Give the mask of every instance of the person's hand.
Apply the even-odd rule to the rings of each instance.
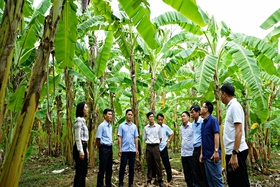
[[[83,160],[84,160],[84,153],[80,153],[79,156],[80,159]]]
[[[220,159],[219,153],[216,151],[215,150],[211,158],[209,159],[213,160],[214,163],[218,162]]]
[[[139,152],[136,148],[136,154],[138,157],[139,153]]]
[[[231,165],[231,166],[234,172],[238,167],[239,167],[238,162],[237,154],[232,154],[232,155],[228,164]]]
[[[121,157],[122,155],[122,151],[123,150],[119,149],[118,156]]]
[[[199,161],[199,162],[203,163],[203,158],[202,154],[200,154]]]

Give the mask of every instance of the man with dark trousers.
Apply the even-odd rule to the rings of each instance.
[[[106,171],[106,177],[105,181],[106,183],[106,187],[112,187],[111,181],[112,175],[112,166],[113,162],[112,161],[113,157],[112,144],[113,144],[112,137],[112,127],[110,123],[112,119],[113,111],[114,110],[108,109],[103,110],[104,120],[98,127],[96,135],[96,144],[98,148],[99,152],[99,170],[97,180],[97,187],[104,187],[104,175]]]
[[[160,155],[164,166],[167,174],[167,182],[172,185],[173,181],[172,176],[171,164],[170,166],[168,151],[167,148],[169,144],[172,139],[174,134],[172,130],[165,124],[163,124],[164,116],[164,115],[160,113],[158,114],[157,115],[157,123],[161,126],[162,136],[162,140],[159,146],[160,150]]]
[[[162,139],[162,133],[160,125],[154,123],[154,116],[153,112],[150,112],[146,114],[146,116],[149,122],[149,124],[145,126],[144,131],[144,140],[146,144],[146,160],[148,168],[148,173],[147,178],[148,176],[147,186],[151,185],[151,183],[153,172],[153,167],[156,167],[156,171],[158,182],[160,187],[163,187],[162,172],[161,164],[160,159],[160,154],[159,145]]]
[[[199,162],[200,153],[201,149],[201,126],[203,122],[203,120],[200,116],[200,112],[201,110],[199,106],[197,105],[192,105],[190,108],[190,114],[193,120],[192,127],[194,138],[193,147],[194,145],[193,158],[194,166],[197,185],[200,187],[208,187],[208,184],[206,178],[204,166],[204,163]]]
[[[245,134],[244,130],[245,126],[244,113],[243,109],[239,102],[234,98],[235,90],[233,86],[229,83],[225,83],[221,88],[221,98],[222,102],[226,105],[226,115],[224,127],[224,144],[226,155],[227,180],[229,187],[249,187],[250,185],[247,172],[246,161],[248,153],[248,148],[247,144],[245,140]]]
[[[125,169],[128,160],[129,162],[129,187],[133,187],[134,174],[134,170],[135,156],[139,154],[138,149],[138,131],[136,125],[132,123],[132,121],[133,113],[131,109],[127,109],[125,117],[126,117],[126,121],[121,124],[118,129],[118,142],[119,150],[118,154],[121,158],[121,160],[119,172],[119,187],[123,187],[123,184]]]

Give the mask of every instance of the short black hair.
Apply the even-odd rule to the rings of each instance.
[[[190,107],[190,111],[195,110],[193,111],[197,112],[201,110],[199,106],[196,104],[195,104]]]
[[[108,108],[106,108],[105,110],[104,108],[103,115],[105,115],[109,112],[112,112],[113,114],[113,110]]]
[[[230,83],[226,83],[222,85],[224,86],[221,87],[221,91],[225,93],[229,96],[234,96],[235,90],[235,89]]]
[[[204,102],[207,108],[208,108],[208,111],[211,115],[212,113],[214,108],[212,102],[208,101],[206,101]]]
[[[133,113],[132,109],[127,109],[126,112],[126,114],[131,111]]]
[[[156,117],[158,119],[159,116],[163,118],[164,118],[164,115],[162,113],[158,113]]]
[[[148,119],[150,115],[155,114],[152,112],[148,112],[146,115],[146,116]]]
[[[82,102],[78,103],[78,104],[76,108],[76,117],[84,117],[84,113],[83,110],[86,103],[85,102]]]
[[[182,114],[184,113],[188,115],[188,117],[190,117],[190,113],[187,111],[183,111]]]

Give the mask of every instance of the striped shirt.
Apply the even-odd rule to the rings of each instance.
[[[81,117],[77,117],[73,126],[74,138],[75,141],[77,146],[77,151],[78,149],[79,153],[84,153],[82,143],[82,141],[88,141],[89,139],[88,128],[87,128],[85,119]]]

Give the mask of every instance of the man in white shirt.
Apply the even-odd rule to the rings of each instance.
[[[181,113],[182,121],[182,125],[180,128],[180,136],[182,141],[181,154],[181,159],[184,173],[185,181],[186,182],[188,187],[193,187],[197,186],[196,183],[194,168],[193,159],[193,152],[194,148],[193,146],[194,138],[193,134],[192,125],[189,121],[190,116],[189,112],[185,111]]]
[[[224,143],[226,155],[226,160],[227,166],[226,164],[227,174],[227,180],[229,187],[249,187],[250,185],[247,172],[246,161],[248,153],[248,147],[245,138],[244,126],[245,126],[244,116],[244,112],[242,107],[238,101],[234,97],[235,88],[229,83],[225,83],[221,88],[221,101],[225,104],[227,109],[226,113],[226,117],[224,127]]]
[[[149,122],[149,124],[145,126],[144,131],[144,140],[146,144],[146,160],[148,168],[148,180],[147,182],[149,186],[151,183],[153,172],[153,167],[156,167],[156,172],[158,179],[159,186],[161,187],[165,186],[163,185],[162,174],[162,170],[160,160],[160,154],[159,145],[162,139],[162,133],[160,125],[154,123],[154,113],[150,112],[146,114],[146,116]]]

